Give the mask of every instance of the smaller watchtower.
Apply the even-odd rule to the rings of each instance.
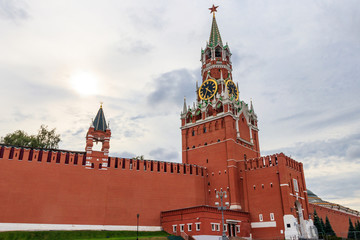
[[[86,136],[86,169],[96,169],[107,170],[108,162],[108,157],[110,145],[111,130],[106,123],[104,112],[101,104],[94,121],[93,120],[90,126]],[[97,145],[99,142],[102,146],[100,151],[93,151],[94,141]]]

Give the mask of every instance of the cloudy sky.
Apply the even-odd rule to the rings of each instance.
[[[127,157],[143,155],[148,159],[181,161],[181,141],[179,116],[185,95],[190,103],[195,99],[195,82],[200,79],[200,49],[205,47],[210,32],[211,18],[208,9],[213,3],[219,5],[217,19],[223,42],[228,42],[233,55],[234,80],[239,83],[241,99],[247,102],[252,98],[259,121],[261,150],[263,155],[282,152],[304,163],[307,182],[307,187],[324,199],[360,210],[360,94],[360,3],[356,0],[276,0],[228,0],[218,1],[202,0],[104,1],[76,0],[50,1],[0,0],[0,96],[1,102],[0,137],[20,128],[34,135],[42,123],[56,129],[63,139],[59,148],[73,150],[84,150],[86,132],[99,107],[100,102],[104,102],[104,111],[112,129],[111,155]]]

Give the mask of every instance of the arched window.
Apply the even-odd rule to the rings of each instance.
[[[198,110],[197,110],[195,115],[196,119],[197,122],[197,120],[201,120],[201,118],[202,118],[200,109]]]
[[[209,49],[207,49],[205,53],[206,59],[207,60],[211,59],[211,50]]]
[[[212,116],[214,111],[213,110],[212,106],[210,104],[209,107],[207,109],[207,116]]]
[[[220,47],[217,47],[215,50],[215,56],[216,58],[220,58],[222,54],[221,53],[222,51]]]
[[[191,123],[192,121],[192,117],[191,113],[189,113],[186,119],[186,123]]]
[[[223,106],[221,102],[218,102],[216,105],[216,112],[217,114],[223,112]]]

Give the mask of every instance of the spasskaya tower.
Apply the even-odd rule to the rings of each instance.
[[[202,84],[196,84],[196,102],[191,106],[187,106],[185,98],[181,118],[182,144],[182,162],[188,164],[194,164],[206,167],[208,172],[207,181],[207,202],[210,206],[215,204],[215,192],[221,189],[228,192],[230,209],[247,210],[247,205],[244,198],[246,179],[244,172],[244,159],[260,157],[257,118],[252,103],[248,104],[241,100],[239,95],[238,84],[234,82],[232,74],[231,52],[228,44],[223,45],[219,29],[216,21],[215,14],[217,7],[213,5],[210,9],[213,14],[211,30],[209,40],[204,50],[201,50],[201,66]]]

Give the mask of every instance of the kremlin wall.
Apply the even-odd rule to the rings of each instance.
[[[232,78],[231,52],[229,46],[223,44],[215,17],[216,7],[210,9],[213,14],[210,36],[205,48],[201,52],[201,84],[196,84],[197,99],[190,107],[185,100],[181,113],[182,163],[110,157],[109,152],[112,133],[106,122],[104,110],[101,106],[86,135],[85,151],[81,152],[67,150],[39,149],[0,145],[0,231],[21,230],[136,230],[137,214],[140,214],[140,230],[147,231],[164,230],[171,234],[202,240],[219,239],[223,231],[230,238],[263,239],[317,239],[317,231],[312,219],[315,208],[321,218],[328,216],[333,228],[339,236],[347,237],[349,216],[353,222],[360,220],[359,212],[322,201],[307,189],[303,164],[281,153],[261,157],[260,150],[258,121],[252,102],[246,103],[240,99],[238,85]],[[225,206],[223,226],[219,206]],[[93,144],[101,144],[102,148],[98,151],[93,150]],[[218,198],[219,194],[224,194],[223,202]]]

